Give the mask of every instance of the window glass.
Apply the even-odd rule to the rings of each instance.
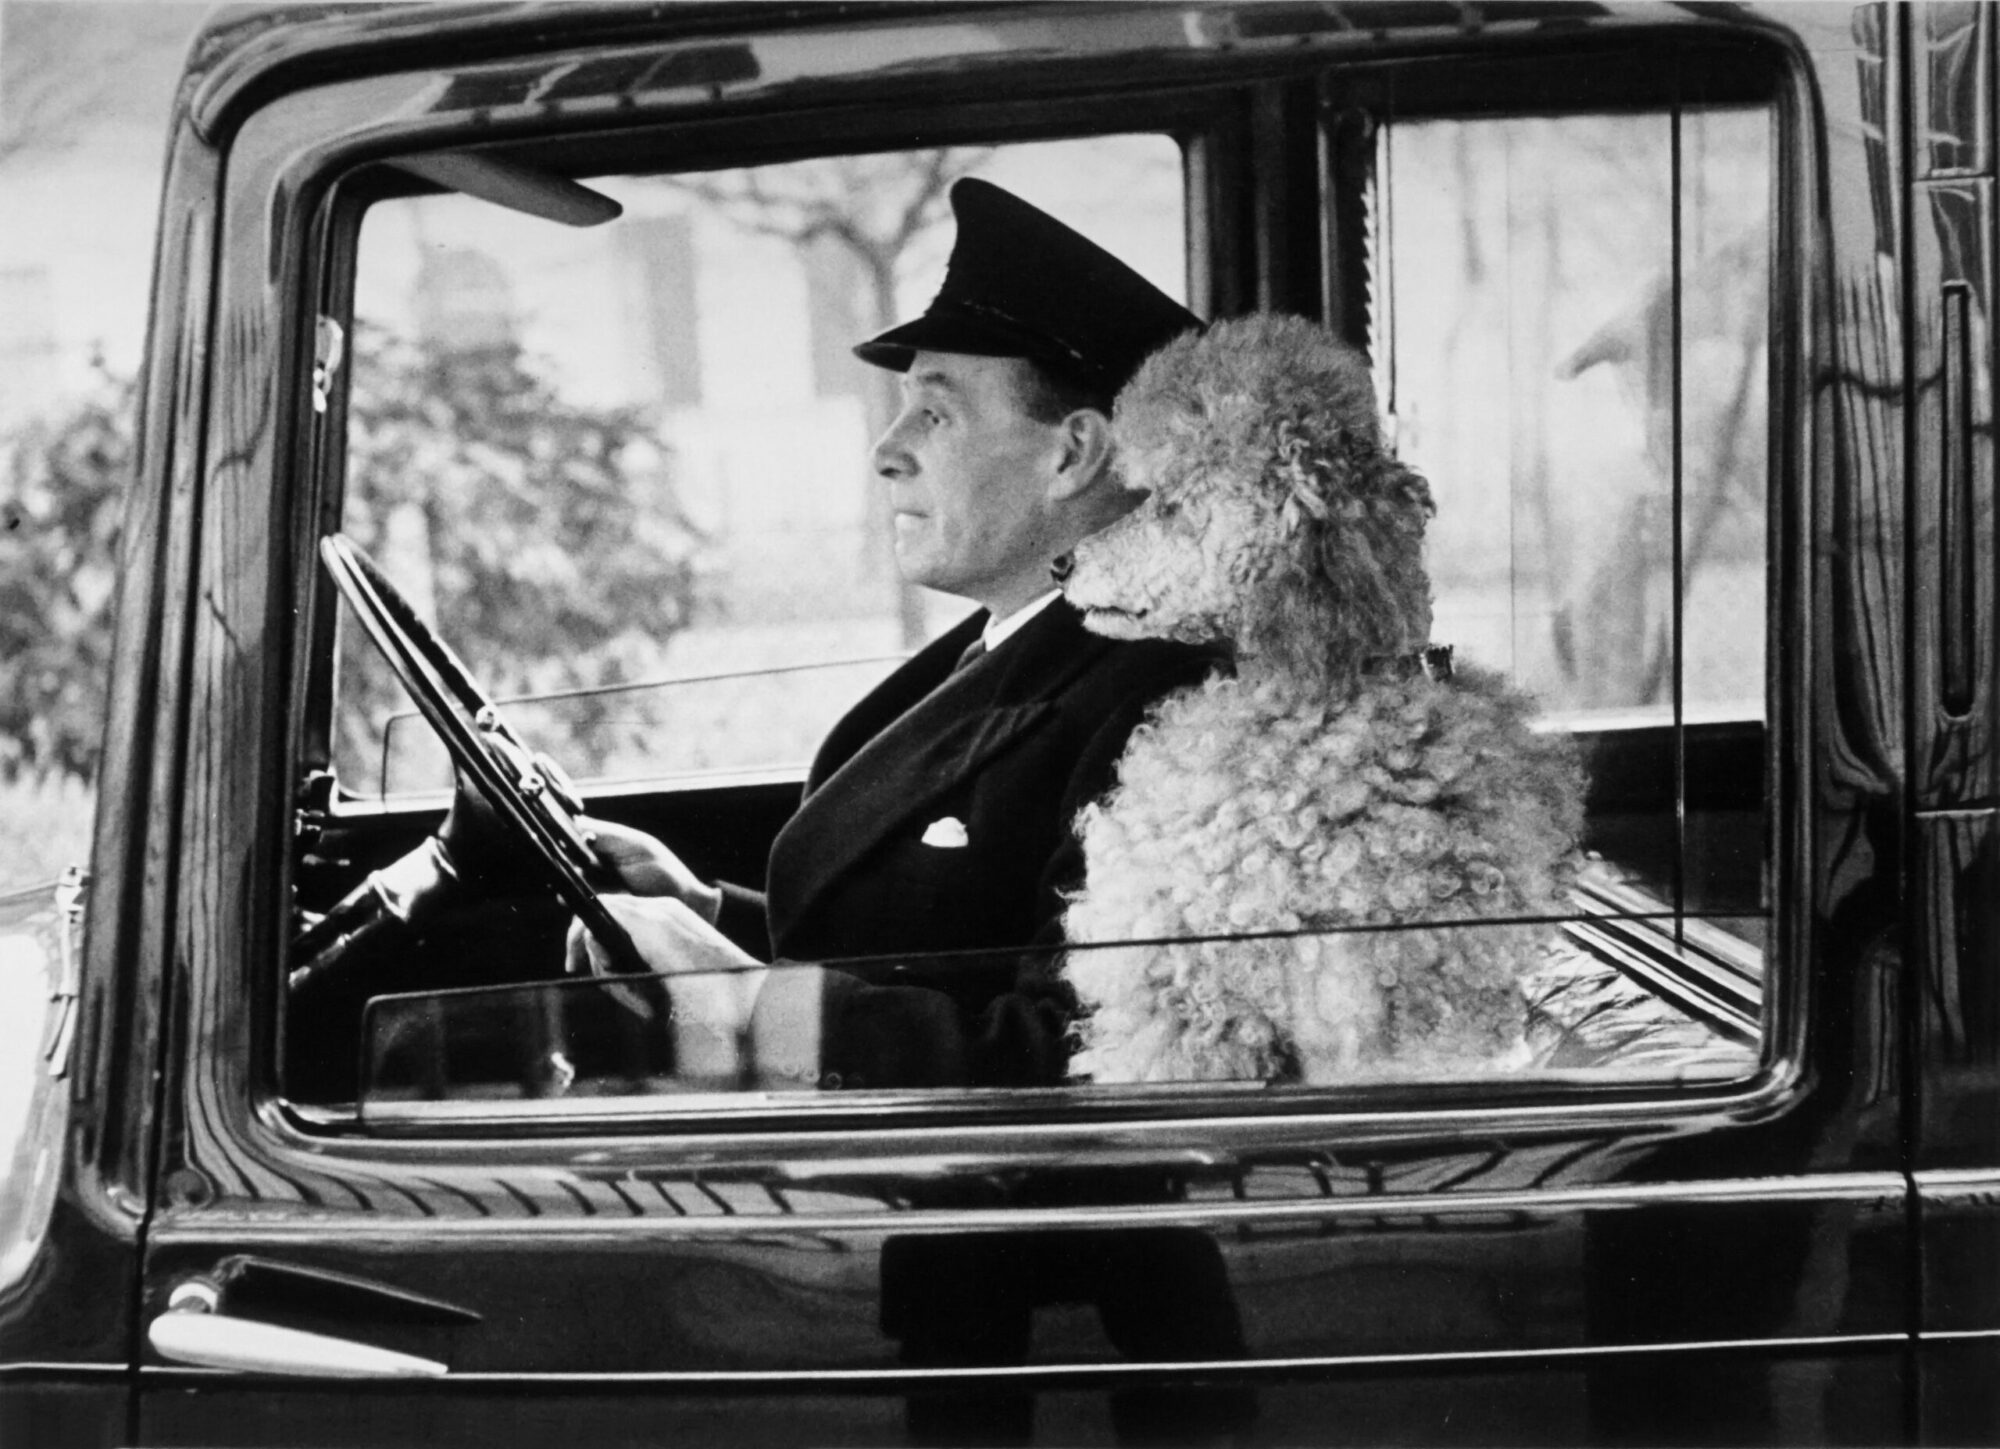
[[[1671,719],[1677,686],[1691,718],[1762,719],[1764,698],[1769,156],[1770,117],[1761,110],[1684,111],[1678,121],[1666,114],[1396,123],[1385,148],[1387,297],[1392,342],[1383,361],[1399,453],[1429,477],[1438,509],[1428,536],[1437,635],[1474,661],[1504,670],[1568,720]]]
[[[1767,108],[1719,108],[1612,115],[1396,122],[1386,129],[1379,159],[1383,326],[1377,362],[1399,452],[1429,478],[1438,510],[1427,537],[1437,640],[1455,645],[1460,659],[1503,670],[1538,698],[1548,727],[1576,735],[1592,777],[1588,842],[1607,876],[1682,918],[1728,913],[1732,930],[1760,943],[1766,898],[1765,753],[1768,403],[1766,396],[1773,119]]]
[[[1172,138],[1145,134],[1025,145],[826,158],[741,171],[593,179],[625,212],[600,228],[569,229],[456,194],[391,201],[372,207],[363,227],[357,272],[344,530],[370,553],[497,698],[534,697],[509,712],[525,734],[580,779],[628,779],[803,766],[833,721],[901,656],[969,612],[967,603],[902,585],[893,566],[884,496],[872,481],[868,447],[892,414],[897,379],[850,356],[852,344],[921,311],[938,282],[952,234],[947,188],[960,175],[985,176],[1074,223],[1179,298],[1186,293],[1181,162]],[[343,629],[334,761],[343,787],[361,797],[449,786],[448,762],[357,629]]]
[[[48,884],[24,890],[0,890],[0,1180],[7,1184],[0,1208],[0,1288],[10,1288],[34,1261],[57,1197],[71,1079],[67,1073],[76,1040],[83,890],[81,874],[65,877],[63,889]]]
[[[992,1051],[994,1015],[961,1014],[962,1042],[932,1016],[930,997],[948,998],[970,978],[1011,982],[1016,1001],[1089,982],[1099,967],[1141,969],[1190,983],[1206,974],[1244,1024],[1256,1019],[1258,990],[1274,972],[1290,976],[1289,990],[1308,996],[1329,976],[1346,982],[1321,1000],[1362,1000],[1385,963],[1428,951],[1404,931],[1297,932],[1278,938],[1129,943],[1046,952],[994,952],[821,966],[801,964],[380,996],[368,1003],[359,1104],[363,1118],[380,1122],[518,1111],[573,1117],[859,1104],[855,1094],[931,1087],[1019,1089],[1023,1084],[1089,1096],[1093,1088],[1346,1087],[1426,1080],[1508,1079],[1530,1070],[1543,1078],[1705,1084],[1743,1076],[1756,1064],[1756,986],[1746,971],[1741,1001],[1657,995],[1619,969],[1617,952],[1667,944],[1672,930],[1660,922],[1598,922],[1552,925],[1457,926],[1452,951],[1531,961],[1518,989],[1526,999],[1525,1032],[1441,1029],[1412,1012],[1407,1038],[1389,1055],[1369,1044],[1397,1041],[1393,1024],[1354,1034],[1350,1016],[1332,1015],[1273,1072],[1252,1053],[1204,1054],[1213,1065],[1196,1076],[1175,1068],[1172,1051],[1139,1051],[1087,1037],[1080,1070],[1061,1086],[1011,1080],[1004,1051]],[[1742,965],[1740,948],[1715,935],[1717,974]]]
[[[1574,736],[1588,779],[1583,863],[1559,910],[1495,919],[1485,842],[1442,838],[1425,871],[1403,870],[1412,838],[1452,830],[1400,802],[1338,829],[1296,816],[1297,858],[1257,868],[1250,892],[1313,877],[1389,899],[1335,929],[1292,908],[1278,929],[1251,929],[1223,897],[1077,946],[712,969],[714,957],[649,978],[560,979],[565,913],[530,893],[431,922],[415,944],[437,960],[347,992],[341,1013],[295,1013],[287,1053],[322,1066],[320,1095],[381,1121],[525,1112],[577,1118],[852,1104],[871,1091],[1037,1087],[1079,1095],[1456,1081],[1718,1083],[1753,1072],[1765,1030],[1765,397],[1770,115],[1743,111],[1399,123],[1382,128],[1376,176],[1376,362],[1397,448],[1429,478],[1438,509],[1427,542],[1439,641],[1539,698],[1538,729]],[[831,193],[870,236],[888,199],[974,169],[1061,213],[1179,296],[1183,205],[1177,148],[1160,137],[1119,138],[1000,150],[840,158],[749,171],[603,181],[627,215],[597,233],[568,233],[452,196],[378,206],[363,237],[346,526],[495,690],[522,731],[585,779],[660,780],[800,764],[871,681],[966,608],[906,591],[896,582],[865,460],[895,381],[848,356],[850,342],[924,307],[951,239],[943,203],[885,258],[802,240]],[[446,787],[450,769],[360,640],[343,642],[338,774],[361,795]],[[422,837],[371,840],[361,817],[318,858],[385,862]],[[1021,1072],[1021,1043],[1052,1024],[1069,1070]],[[1193,1021],[1206,1036],[1199,1069],[1159,1047]],[[646,824],[674,823],[630,791],[618,796]]]

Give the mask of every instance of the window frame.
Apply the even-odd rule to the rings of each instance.
[[[1205,1132],[1286,1130],[1329,1121],[1357,1131],[1404,1130],[1431,1136],[1586,1122],[1679,1124],[1766,1116],[1803,1078],[1804,1014],[1803,804],[1795,787],[1775,803],[1767,862],[1773,882],[1762,1066],[1750,1079],[1663,1092],[1658,1084],[1536,1084],[1496,1092],[1494,1084],[1421,1083],[1321,1089],[1245,1107],[1243,1088],[1129,1089],[1107,1103],[1100,1088],[937,1096],[903,1092],[859,1094],[836,1107],[809,1103],[760,1119],[699,1120],[664,1112],[603,1123],[565,1118],[560,1134],[633,1133],[685,1142],[732,1143],[756,1155],[848,1133],[990,1132],[1019,1146],[1017,1129],[1061,1125],[1058,1140],[1113,1129],[1151,1138],[1199,1123]],[[912,117],[923,117],[929,144],[1162,130],[1183,142],[1192,305],[1214,313],[1216,298],[1247,295],[1242,269],[1255,263],[1227,255],[1256,226],[1253,201],[1233,171],[1254,145],[1249,98],[1272,87],[1311,82],[1325,99],[1330,78],[1366,78],[1407,102],[1416,76],[1449,93],[1461,71],[1504,66],[1544,82],[1548,60],[1525,46],[1500,60],[1412,53],[1344,61],[1323,54],[1282,62],[1259,57],[1216,73],[1198,91],[1134,88],[1127,94],[1078,96],[1056,105],[992,101],[953,108],[947,121],[923,103],[846,111],[809,146],[761,138],[769,116],[647,120],[630,133],[678,132],[689,147],[737,139],[703,155],[716,168],[841,153],[862,136],[890,137]],[[1785,437],[1797,357],[1803,357],[1803,298],[1782,284],[1788,259],[1804,276],[1806,229],[1794,203],[1804,188],[1802,102],[1785,62],[1741,39],[1682,39],[1682,49],[1698,61],[1717,53],[1738,58],[1774,105],[1773,283],[1769,398],[1771,442],[1766,756],[1772,783],[1798,782],[1810,650],[1779,654],[1775,640],[1802,612],[1795,550],[1808,487]],[[436,149],[481,132],[416,126],[384,128],[326,158],[309,244],[316,309],[351,330],[354,251],[373,162],[402,150]],[[327,760],[335,597],[324,578],[299,580],[301,663],[294,671],[294,722],[285,762],[294,782]],[[345,465],[345,383],[334,388],[322,427],[300,429],[311,440],[294,557],[309,560],[313,531],[337,526]],[[393,1134],[362,1128],[354,1117],[276,1098],[286,1119],[316,1136],[514,1141],[560,1147],[548,1126],[493,1118],[477,1123],[414,1124]],[[1519,104],[1506,86],[1457,92],[1465,114],[1500,114]],[[1634,42],[1629,32],[1605,43],[1640,67],[1658,66],[1660,46]],[[553,132],[546,150],[588,145],[595,129]],[[1624,69],[1582,67],[1597,88],[1631,98],[1612,82]],[[593,791],[593,799],[680,793],[648,785]],[[266,1011],[255,1029],[268,1040],[279,1016]],[[1339,198],[1321,185],[1326,219]],[[290,861],[278,869],[288,891]],[[704,779],[694,789],[727,787]]]
[[[1766,1074],[1774,1080],[1799,1069],[1805,1023],[1806,856],[1799,846],[1809,822],[1799,788],[1810,753],[1803,700],[1809,697],[1811,610],[1792,582],[1802,571],[1805,510],[1812,482],[1794,464],[1801,451],[1785,436],[1792,419],[1809,417],[1798,388],[1808,301],[1799,280],[1811,276],[1808,220],[1798,208],[1809,174],[1802,120],[1812,109],[1795,88],[1796,69],[1759,45],[1696,34],[1653,46],[1628,47],[1608,36],[1600,53],[1564,72],[1561,108],[1532,103],[1551,79],[1530,53],[1493,53],[1431,68],[1389,60],[1363,64],[1321,80],[1328,181],[1325,210],[1328,244],[1359,248],[1371,290],[1378,277],[1381,205],[1376,189],[1383,136],[1399,122],[1535,119],[1579,115],[1677,114],[1681,108],[1761,107],[1769,117],[1770,137],[1765,457],[1764,702],[1761,720],[1741,719],[1683,701],[1677,688],[1665,721],[1627,728],[1607,720],[1568,729],[1579,737],[1666,735],[1673,773],[1671,914],[1674,921],[1745,917],[1753,913],[1689,905],[1687,824],[1691,799],[1703,789],[1688,770],[1690,732],[1699,723],[1711,733],[1710,754],[1741,754],[1736,736],[1745,725],[1761,728],[1764,785],[1762,869],[1766,939],[1763,948],[1762,1048]],[[1336,123],[1358,109],[1370,119],[1370,160],[1364,171],[1343,165],[1333,135]],[[1375,331],[1377,306],[1362,321],[1361,344],[1380,374],[1385,366]],[[1330,269],[1327,304],[1353,338],[1352,299],[1337,298]],[[1671,487],[1677,505],[1682,502],[1678,449]],[[1351,217],[1360,209],[1369,229],[1360,235]],[[1704,963],[1690,962],[1697,979]]]

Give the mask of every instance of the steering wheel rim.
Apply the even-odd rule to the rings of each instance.
[[[462,790],[469,782],[528,851],[544,881],[607,952],[613,972],[651,975],[651,968],[590,883],[586,873],[598,863],[564,782],[553,781],[475,681],[469,670],[358,545],[337,532],[319,540],[320,558],[340,592],[422,716],[444,744]]]

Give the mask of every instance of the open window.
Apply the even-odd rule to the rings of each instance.
[[[1220,296],[1253,293],[1214,269],[1248,264],[1210,190],[1193,194],[1180,137],[1165,130],[773,160],[715,171],[577,173],[620,214],[583,229],[494,203],[490,174],[378,167],[354,246],[338,528],[366,549],[452,645],[534,751],[563,764],[589,812],[655,833],[705,875],[755,884],[813,750],[848,704],[967,609],[898,582],[865,459],[891,393],[847,348],[927,301],[950,241],[945,182],[986,175],[1071,221],[1177,296],[1193,270]],[[1564,919],[1427,923],[1475,950],[1512,953],[1530,1027],[1525,1050],[1442,1076],[1417,1066],[1349,1084],[1368,1093],[1498,1087],[1530,1097],[1722,1090],[1749,1081],[1770,1056],[1772,927],[1770,402],[1778,111],[1759,85],[1735,76],[1698,104],[1649,84],[1568,110],[1526,103],[1504,75],[1442,70],[1321,76],[1317,131],[1260,138],[1323,159],[1329,312],[1370,354],[1396,449],[1431,480],[1435,639],[1540,698],[1540,729],[1574,737],[1590,779],[1582,881]],[[1023,1108],[1019,1089],[963,1079],[954,1063],[914,1059],[881,1076],[838,1055],[760,1056],[753,998],[820,962],[676,982],[563,980],[564,911],[536,881],[508,882],[426,920],[384,968],[291,1013],[287,1090],[374,1126],[448,1131],[504,1117],[622,1124],[867,1110],[922,1109],[1116,1112],[1316,1091],[1264,1078],[1159,1087],[1072,1079]],[[320,786],[294,866],[297,906],[310,921],[435,830],[450,798],[451,764],[359,630],[329,632]],[[1008,948],[969,956],[847,963],[866,986],[931,991],[953,1012],[972,981],[1061,980],[1063,952]],[[1254,966],[1271,942],[1248,937],[1104,946]],[[1370,933],[1304,926],[1285,947],[1297,957],[1369,947]]]
[[[796,780],[834,720],[902,657],[969,612],[970,605],[902,583],[893,567],[887,506],[868,454],[896,408],[896,378],[851,356],[852,344],[922,310],[937,282],[951,238],[948,186],[961,175],[990,178],[1073,220],[1177,295],[1186,279],[1181,152],[1171,135],[1143,134],[823,157],[719,171],[593,178],[589,190],[617,203],[615,220],[570,227],[463,192],[395,197],[371,206],[359,230],[342,531],[366,549],[447,638],[528,738],[588,785],[622,789],[787,772]],[[338,668],[333,763],[342,798],[358,803],[450,788],[449,763],[359,630],[344,630]]]
[[[322,321],[341,498],[322,514],[430,624],[532,755],[560,769],[590,812],[665,839],[705,876],[761,886],[765,856],[828,729],[874,684],[973,606],[905,584],[894,569],[890,514],[869,451],[899,405],[898,378],[853,357],[853,344],[923,310],[951,245],[950,185],[963,175],[987,178],[1070,219],[1178,297],[1189,273],[1182,137],[1167,129],[804,157],[723,169],[591,175],[586,186],[533,165],[466,152],[399,158],[356,176],[349,315]],[[380,992],[496,989],[551,1000],[509,1020],[558,1022],[566,913],[531,871],[423,910],[404,940],[356,970],[336,907],[437,829],[454,787],[453,760],[365,628],[343,607],[320,636],[325,684],[313,743],[314,802],[294,873],[303,934],[294,953],[286,1085],[302,1101],[351,1099],[363,1008]],[[617,1019],[644,1018],[642,992],[619,990]],[[543,1063],[565,1052],[540,1028],[530,1054]],[[567,1055],[586,1064],[599,1053],[572,1041]]]

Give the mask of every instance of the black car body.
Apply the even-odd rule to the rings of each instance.
[[[72,950],[48,924],[49,1042],[9,1166],[0,1250],[0,1440],[8,1444],[899,1442],[954,1423],[1019,1425],[1051,1444],[1236,1435],[1249,1442],[1984,1442],[2000,1432],[2000,999],[1993,483],[1996,13],[1985,6],[1602,4],[769,5],[572,3],[250,11],[218,17],[191,52],[170,142],[86,926]],[[1711,280],[1679,226],[1695,114],[1746,115],[1760,153],[1752,444],[1737,467],[1762,469],[1750,633],[1762,679],[1746,714],[1688,709],[1676,682],[1645,721],[1577,727],[1592,774],[1590,846],[1649,893],[1601,898],[1573,937],[1745,1048],[1729,1071],[1533,1074],[1500,1081],[819,1095],[820,1100],[360,1104],[306,1100],[287,1087],[280,1025],[294,905],[318,909],[435,827],[441,797],[361,799],[330,778],[335,596],[313,550],[342,521],[347,376],[318,317],[351,334],[364,216],[458,171],[400,167],[402,157],[496,160],[539,195],[603,175],[779,164],[814,156],[1145,131],[1178,147],[1189,305],[1208,317],[1268,308],[1321,317],[1385,366],[1419,294],[1390,268],[1390,217],[1415,213],[1384,138],[1401,127],[1638,116],[1660,127],[1674,231],[1645,334],[1667,478],[1660,548],[1675,580],[1698,543],[1695,318]],[[590,809],[655,831],[704,872],[753,881],[799,776],[779,769],[583,788]],[[942,1292],[967,1316],[1010,1313],[1034,1327],[1027,1346],[926,1366],[903,1353],[912,1301]],[[260,1324],[408,1355],[445,1371],[337,1366],[259,1358]],[[183,1317],[249,1327],[205,1367],[171,1353]],[[1664,615],[1675,660],[1698,647],[1677,585]]]

